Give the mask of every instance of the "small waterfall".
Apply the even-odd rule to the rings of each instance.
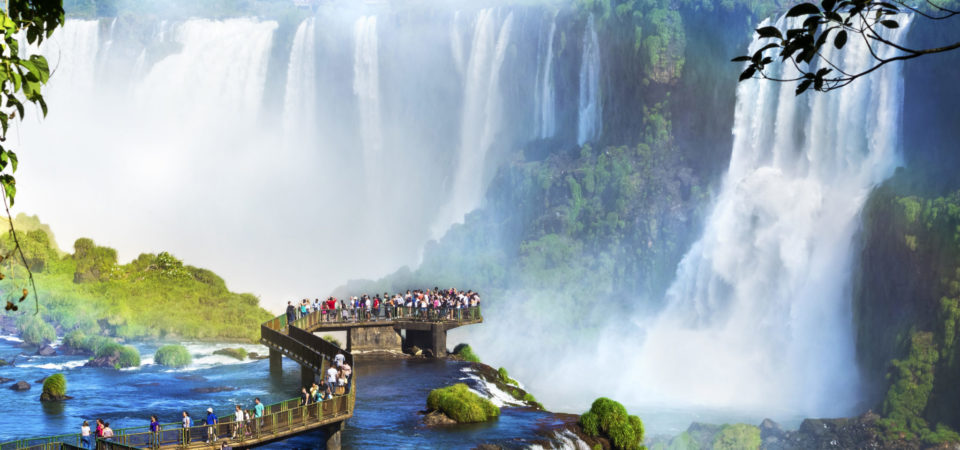
[[[714,208],[704,228],[704,234],[683,259],[667,296],[668,307],[649,328],[629,385],[636,401],[727,408],[732,407],[769,411],[785,410],[810,416],[837,416],[850,414],[859,399],[857,369],[854,356],[850,285],[853,237],[859,225],[858,215],[871,189],[891,174],[899,161],[900,114],[902,107],[902,79],[900,66],[889,66],[833,93],[794,96],[795,84],[752,80],[738,84],[731,163]],[[841,53],[828,44],[823,56],[846,68],[863,70],[872,62],[868,47],[854,40]],[[900,42],[908,30],[909,18],[900,18],[901,27],[886,37]],[[792,78],[794,70],[770,76]]]
[[[316,126],[316,112],[317,93],[316,78],[315,19],[311,18],[303,21],[297,28],[291,50],[287,73],[283,114],[283,125],[285,134],[289,139],[290,135],[299,136]]]
[[[450,199],[439,215],[432,231],[433,237],[439,237],[451,224],[461,222],[465,214],[479,205],[483,196],[487,176],[485,172],[487,154],[502,123],[502,97],[500,91],[500,73],[510,39],[514,13],[510,13],[498,28],[497,11],[493,9],[485,9],[480,11],[476,20],[464,87],[464,102],[462,111],[461,136],[457,167],[453,179]]]
[[[96,62],[100,46],[99,41],[99,22],[95,20],[70,20],[51,38],[45,41],[40,48],[41,53],[47,58],[51,73],[51,82],[45,89],[44,95],[48,97],[61,97],[75,99],[84,92],[88,92],[94,89],[96,81]],[[55,108],[50,108],[51,114],[58,114]],[[69,79],[69,83],[60,81]]]
[[[595,28],[593,15],[591,14],[588,19],[582,42],[582,58],[579,79],[579,98],[577,143],[581,146],[587,142],[596,138],[602,127],[602,107],[600,103],[600,49],[597,34]]]
[[[450,42],[452,54],[457,70],[462,77],[466,68],[463,38],[462,23],[463,21],[461,11],[455,11],[450,33]]]
[[[553,18],[550,23],[548,32],[544,41],[542,36],[538,56],[538,69],[537,86],[535,90],[536,101],[535,110],[535,131],[537,136],[542,139],[551,137],[555,134],[556,128],[555,96],[553,75],[554,41],[556,29],[556,21],[557,13],[554,13]]]
[[[384,175],[382,171],[382,141],[380,99],[379,64],[376,16],[366,16],[358,19],[354,26],[355,48],[354,46],[353,88],[358,104],[364,169],[365,173],[364,178],[371,200],[375,201],[382,196],[381,181]]]

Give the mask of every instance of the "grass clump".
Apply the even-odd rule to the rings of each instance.
[[[54,398],[61,398],[65,396],[67,391],[67,382],[65,376],[59,372],[46,378],[43,383],[42,392]]]
[[[428,396],[427,403],[427,409],[440,411],[459,423],[466,423],[483,422],[499,416],[500,412],[499,408],[488,400],[474,393],[462,382],[451,386],[432,390]]]
[[[245,360],[247,356],[247,352],[245,349],[237,347],[239,348],[226,348],[217,350],[212,353],[218,355],[228,356],[240,360]]]
[[[337,339],[331,335],[325,335],[321,338],[323,339],[328,342],[329,342],[338,347],[343,348],[343,346],[341,342]]]
[[[762,443],[760,429],[754,426],[746,424],[735,424],[733,425],[725,425],[715,437],[713,443],[713,449],[718,450],[759,449]]]
[[[614,449],[635,450],[646,449],[642,444],[644,437],[644,427],[642,421],[636,416],[629,415],[623,405],[610,399],[601,397],[594,401],[590,410],[580,416],[580,424],[586,434],[593,437],[605,437],[609,439]]]
[[[466,361],[479,363],[481,361],[479,357],[474,353],[471,347],[468,344],[462,343],[457,345],[454,349],[454,354],[459,356]]]
[[[109,341],[99,347],[95,354],[96,358],[111,357],[116,357],[117,361],[114,367],[118,369],[124,368],[135,367],[141,364],[139,351],[134,347],[127,345],[122,345],[113,341]]]
[[[154,358],[155,363],[169,367],[178,368],[188,366],[192,361],[192,357],[188,350],[183,345],[175,344],[161,346],[156,352]]]
[[[38,346],[50,343],[56,340],[56,333],[54,327],[42,320],[32,315],[28,315],[21,318],[18,322],[18,326],[21,338],[25,343]]]
[[[501,366],[498,370],[498,375],[501,381],[505,383],[515,385],[519,385],[517,381],[509,377],[509,375],[506,369]]]

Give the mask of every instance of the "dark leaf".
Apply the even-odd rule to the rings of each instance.
[[[837,33],[837,37],[833,39],[833,46],[840,50],[847,42],[847,30],[841,30]]]
[[[821,5],[824,11],[833,11],[836,4],[836,0],[822,0]]]
[[[807,90],[810,86],[812,82],[813,81],[808,79],[803,81],[802,81],[797,88],[795,94],[798,96]]]
[[[744,80],[752,78],[755,73],[755,69],[752,65],[742,72],[739,78],[739,81],[744,81]]]
[[[892,29],[899,28],[899,23],[894,20],[884,20],[879,22],[881,23],[881,24],[888,28]]]
[[[749,61],[752,59],[748,56],[739,56],[737,57],[732,59],[731,62],[744,62]]]
[[[773,26],[768,26],[761,28],[757,29],[756,31],[760,38],[773,38],[782,39],[783,37],[779,29]]]
[[[816,5],[809,3],[802,3],[797,5],[790,9],[787,13],[787,17],[795,17],[803,15],[820,14],[820,9]]]

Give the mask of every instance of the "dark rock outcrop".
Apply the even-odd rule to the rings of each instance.
[[[54,401],[60,401],[72,399],[73,397],[65,395],[61,396],[55,396],[47,392],[43,392],[40,397],[40,400],[45,402]]]
[[[458,423],[456,421],[440,411],[431,411],[424,415],[423,421],[426,426],[444,426],[455,425]]]
[[[14,379],[7,378],[1,377],[0,378],[0,384],[6,383],[9,382],[14,381]]]
[[[193,392],[202,394],[224,392],[233,391],[239,389],[236,387],[223,386],[219,387],[214,387],[194,388],[190,390]]]
[[[206,382],[207,378],[203,376],[199,375],[191,374],[186,375],[179,375],[175,377],[176,379],[186,381],[202,382]]]
[[[19,381],[10,386],[11,391],[12,390],[19,391],[26,391],[30,389],[31,385],[25,381]]]
[[[87,362],[84,366],[85,367],[114,368],[118,366],[119,362],[119,355],[113,354],[115,355],[107,355],[95,358]]]
[[[261,355],[256,352],[249,352],[247,356],[250,360],[260,360],[269,358],[269,355]]]
[[[45,344],[37,350],[36,354],[40,356],[53,356],[57,354],[56,350],[51,346],[49,344]]]

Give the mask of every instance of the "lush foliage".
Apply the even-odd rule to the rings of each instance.
[[[453,354],[461,357],[466,361],[479,363],[481,361],[479,357],[474,353],[471,347],[468,344],[462,343],[457,345],[454,349]]]
[[[226,356],[234,358],[240,360],[244,360],[247,356],[247,352],[245,349],[237,347],[238,348],[229,348],[219,349],[213,352],[213,354]]]
[[[136,367],[140,365],[140,356],[139,352],[135,347],[127,345],[122,345],[114,341],[105,341],[99,346],[94,354],[96,358],[108,358],[113,357],[117,358],[116,368],[123,368]]]
[[[508,371],[505,368],[501,367],[498,370],[498,375],[501,381],[507,384],[518,385],[518,383],[513,379],[509,377]]]
[[[183,345],[175,344],[169,344],[161,347],[155,352],[154,361],[157,364],[175,368],[178,368],[188,366],[192,361],[192,357],[188,350]]]
[[[222,279],[211,271],[184,264],[169,253],[145,254],[126,264],[118,264],[115,249],[98,245],[88,238],[80,238],[74,243],[73,253],[62,256],[46,226],[33,219],[18,217],[17,223],[23,222],[30,231],[17,231],[31,267],[38,269],[35,276],[43,301],[40,307],[40,316],[48,323],[58,325],[67,333],[78,329],[88,336],[106,334],[127,339],[173,338],[236,339],[255,341],[259,338],[259,324],[270,318],[270,314],[258,305],[259,301],[254,295],[231,293]],[[0,254],[14,247],[11,236],[0,238]],[[26,275],[21,269],[10,274],[21,278]],[[0,281],[0,288],[9,288],[11,281]]]
[[[67,391],[67,381],[64,375],[60,373],[56,373],[44,379],[42,390],[45,393],[53,397],[57,398],[65,396]]]
[[[454,385],[433,390],[429,393],[427,401],[427,409],[440,411],[459,423],[483,422],[499,416],[500,409],[488,400],[474,393],[462,382]]]
[[[754,450],[759,449],[762,443],[760,430],[755,426],[744,424],[736,424],[734,425],[725,425],[714,438],[713,445],[713,450]]]
[[[629,415],[623,405],[610,399],[602,397],[594,401],[590,410],[580,416],[580,424],[586,434],[595,437],[601,436],[608,438],[615,449],[640,449],[645,448],[643,444],[645,431],[642,421],[636,416]]]
[[[56,340],[56,333],[53,327],[39,318],[32,315],[26,315],[19,318],[18,323],[18,327],[21,337],[25,343],[33,345],[41,345],[50,343]]]
[[[960,438],[953,430],[960,426],[960,412],[955,408],[960,399],[960,390],[955,381],[960,375],[960,349],[958,331],[960,323],[960,191],[936,198],[898,194],[909,190],[910,173],[901,172],[872,196],[865,210],[865,242],[862,260],[863,276],[855,304],[858,322],[862,360],[868,369],[889,368],[882,405],[884,435],[886,439],[917,439],[933,445],[945,442],[960,442]],[[898,268],[909,267],[909,271],[887,269],[891,260],[898,261]]]

